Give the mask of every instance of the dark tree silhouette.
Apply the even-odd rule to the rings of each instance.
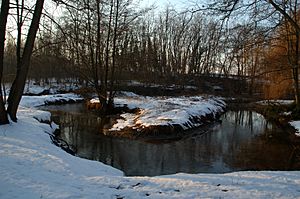
[[[8,123],[7,114],[9,115],[12,121],[16,122],[17,118],[16,116],[19,104],[22,97],[29,68],[30,60],[32,53],[36,36],[38,29],[44,3],[44,0],[37,0],[35,6],[33,15],[26,40],[25,45],[20,62],[17,68],[17,73],[11,88],[7,102],[9,103],[6,111],[4,106],[2,93],[1,91],[0,110],[0,124]],[[0,77],[2,77],[3,62],[3,55],[5,40],[5,30],[9,7],[9,1],[3,0],[1,7],[1,17],[0,26],[1,24],[0,32],[1,36],[0,41],[0,58],[2,61],[0,61],[0,71],[1,69]]]
[[[9,0],[2,0],[0,18],[0,125],[9,123],[5,108],[4,99],[5,96],[3,96],[2,87],[1,85],[3,73],[4,54],[5,38],[5,33],[7,21],[8,14],[9,8]]]

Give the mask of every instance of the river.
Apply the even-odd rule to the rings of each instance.
[[[60,124],[60,133],[58,136],[70,144],[76,150],[77,156],[105,163],[121,170],[128,176],[154,176],[184,172],[185,173],[223,173],[235,171],[250,170],[287,170],[296,169],[291,167],[289,161],[292,150],[286,139],[285,131],[277,126],[269,122],[261,115],[255,112],[242,110],[238,111],[228,111],[220,118],[222,122],[218,122],[208,126],[188,131],[186,136],[180,139],[172,140],[135,140],[120,138],[110,137],[103,135],[102,130],[107,121],[86,110],[83,104],[68,104],[70,105],[48,106],[45,108],[51,111],[53,116]]]

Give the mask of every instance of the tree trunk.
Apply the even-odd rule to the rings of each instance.
[[[297,109],[297,111],[300,111],[300,101],[299,84],[299,44],[300,34],[296,29],[296,41],[295,58],[293,59],[295,63],[294,62],[293,69],[293,75],[294,87],[295,101]]]
[[[1,86],[3,73],[4,55],[5,37],[5,33],[7,21],[8,14],[9,8],[9,0],[2,0],[1,6],[0,21],[0,125],[4,124],[8,124],[9,122],[7,114],[5,108],[4,98],[2,90],[2,84]]]
[[[116,45],[117,41],[117,31],[118,27],[119,9],[119,0],[116,0],[115,16],[114,27],[113,43],[112,62],[111,76],[110,81],[109,95],[108,104],[109,107],[113,107],[114,89],[115,74],[116,60],[116,53],[117,49]]]
[[[27,76],[29,68],[31,55],[33,50],[34,44],[34,43],[39,26],[39,22],[41,17],[44,1],[45,0],[37,0],[36,3],[34,12],[30,27],[28,33],[24,49],[22,58],[20,64],[20,68],[17,69],[17,74],[12,86],[11,91],[8,98],[8,106],[7,111],[13,121],[17,121],[16,113],[23,93]]]
[[[293,76],[293,81],[294,87],[293,85],[294,90],[295,102],[297,109],[300,110],[300,103],[299,99],[300,101],[299,90],[299,86],[298,71],[298,67],[294,67],[292,70]]]

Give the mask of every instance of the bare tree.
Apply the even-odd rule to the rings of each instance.
[[[66,49],[65,54],[73,62],[76,69],[81,78],[85,80],[98,96],[102,107],[101,112],[105,114],[107,110],[113,107],[113,99],[115,94],[114,90],[116,78],[116,72],[120,65],[120,55],[125,48],[125,47],[121,45],[126,45],[126,36],[130,30],[130,26],[140,14],[139,12],[135,12],[131,5],[131,0],[111,0],[107,1],[93,0],[86,0],[81,2],[75,1],[70,3],[75,6],[66,5],[66,9],[67,11],[64,17],[64,28],[68,49]]]
[[[215,14],[222,14],[224,19],[228,19],[234,15],[236,16],[242,13],[247,13],[252,22],[264,21],[268,20],[270,22],[271,20],[276,21],[276,25],[280,24],[283,18],[288,24],[291,28],[289,34],[293,35],[293,39],[288,47],[290,64],[291,68],[291,74],[293,81],[295,103],[296,103],[298,109],[300,109],[300,103],[299,80],[299,50],[300,28],[297,17],[297,12],[299,9],[299,2],[296,0],[281,1],[265,0],[252,1],[238,0],[228,0],[220,2],[216,1],[212,1],[205,6],[198,6],[198,11],[206,9],[211,11]]]
[[[11,88],[7,102],[8,102],[7,112],[12,120],[16,122],[17,121],[17,117],[16,115],[21,98],[24,90],[26,79],[28,73],[32,51],[33,49],[37,31],[39,27],[39,23],[41,16],[44,3],[44,0],[37,0],[36,3],[31,23],[26,40],[25,45],[20,62],[19,66],[17,68],[17,73],[14,81]]]

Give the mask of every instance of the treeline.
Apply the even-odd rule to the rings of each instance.
[[[179,12],[169,7],[157,14],[153,14],[153,9],[137,10],[130,0],[108,1],[87,0],[83,1],[69,1],[64,7],[63,12],[58,24],[53,23],[49,18],[44,17],[42,24],[45,28],[41,28],[35,46],[31,67],[30,76],[35,77],[42,75],[53,77],[63,77],[72,73],[81,76],[90,77],[97,70],[100,74],[102,68],[109,71],[107,75],[109,80],[112,71],[121,78],[154,78],[173,76],[184,74],[213,74],[249,76],[258,69],[253,69],[253,63],[256,58],[258,48],[262,51],[269,48],[268,37],[266,33],[266,28],[243,23],[234,25],[225,23],[216,16],[208,16],[202,12]],[[6,51],[9,55],[6,60],[6,71],[13,73],[8,65],[14,65],[14,39],[7,41]]]

